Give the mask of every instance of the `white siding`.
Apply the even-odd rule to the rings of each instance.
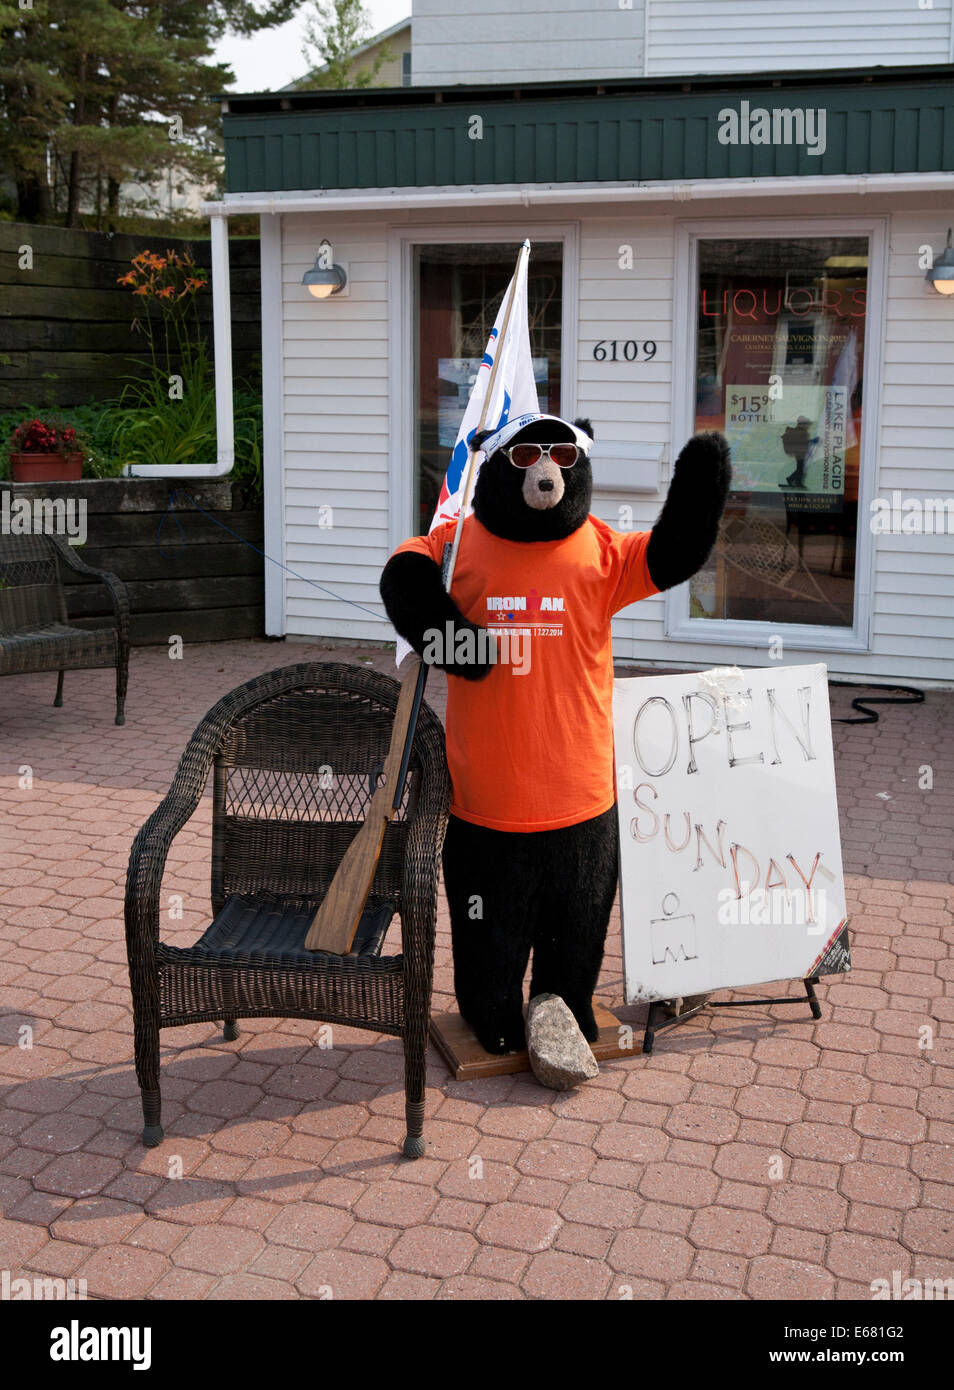
[[[951,26],[951,0],[934,0],[930,7],[920,8],[916,0],[803,0],[794,5],[782,0],[649,0],[646,73],[651,75],[945,63],[950,60]]]
[[[513,7],[513,0],[414,0],[412,38],[412,82],[416,85],[450,85],[462,83],[548,81],[640,76],[643,72],[644,34],[644,0],[632,0],[632,9],[620,8],[615,0],[602,4],[585,4],[578,0],[534,0],[528,5]]]
[[[360,221],[298,215],[284,218],[284,509],[288,565],[339,598],[287,578],[287,630],[290,634],[388,639],[388,627],[340,601],[345,598],[381,612],[377,583],[389,549],[387,227],[384,214],[370,214]],[[577,352],[577,413],[592,418],[599,439],[667,446],[669,462],[685,440],[674,437],[671,416],[675,219],[672,212],[635,216],[582,213],[580,223],[579,332]],[[940,211],[894,213],[890,223],[881,402],[869,398],[865,408],[879,410],[881,427],[877,496],[954,497],[954,305],[927,288],[916,260],[919,246],[943,247],[948,217]],[[954,682],[954,536],[875,537],[871,652],[822,654],[833,674]],[[617,659],[644,665],[764,665],[766,647],[675,641],[664,636],[664,599],[655,597],[635,606],[615,624]],[[299,281],[325,235],[350,263],[351,298],[322,304],[309,301]],[[662,504],[665,489],[652,497],[596,496],[594,511],[619,527],[621,505],[631,505],[635,529],[651,528]],[[647,363],[594,362],[594,343],[611,337],[656,341],[656,356]],[[434,213],[409,215],[405,221],[458,222],[469,237],[481,219],[501,223],[501,214],[473,210],[438,219]],[[316,508],[324,502],[334,506],[334,529],[318,530]],[[633,246],[634,269],[619,269],[621,246]],[[864,210],[881,216],[890,210],[868,195]],[[818,653],[792,650],[789,661],[816,660]],[[553,223],[565,222],[573,210],[553,208]],[[745,205],[735,204],[740,230],[746,227]],[[836,215],[830,201],[817,212]],[[569,382],[573,364],[566,360],[563,373]],[[859,203],[844,201],[856,216]]]
[[[928,244],[936,250],[944,245],[946,226],[940,214],[895,213],[891,221],[882,390],[882,432],[878,496],[890,500],[893,490],[915,498],[954,498],[954,398],[951,391],[954,367],[954,306],[929,287],[918,264],[919,248]],[[877,653],[891,654],[893,674],[927,673],[925,668],[946,664],[954,679],[954,536],[879,536],[875,579],[872,646]]]
[[[324,216],[285,216],[283,239],[283,502],[286,565],[303,578],[286,574],[286,632],[299,635],[379,639],[387,635],[383,623],[354,603],[381,614],[377,582],[388,548],[388,394],[386,233],[382,223]],[[328,237],[338,256],[347,262],[350,294],[346,298],[315,302],[301,283],[302,274],[313,265],[319,242]],[[318,527],[321,506],[332,507],[332,527]]]
[[[535,0],[528,6],[513,7],[512,0],[413,0],[413,83],[427,85],[636,77],[640,76],[947,63],[952,57],[952,0],[933,0],[923,8],[917,0],[802,0],[796,5],[786,0],[632,0],[632,8],[621,8],[615,0]]]
[[[671,450],[670,398],[672,377],[674,229],[672,216],[585,220],[581,229],[577,408],[581,416],[591,418],[597,440],[659,444]],[[663,598],[645,599],[614,624],[614,648],[618,659],[652,660],[646,644],[658,644],[663,625]],[[663,491],[656,497],[596,493],[593,511],[619,530],[627,523],[636,531],[651,529],[663,502]],[[648,362],[597,362],[593,357],[594,344],[606,338],[656,342],[656,354]],[[632,248],[632,270],[619,269],[624,248]]]

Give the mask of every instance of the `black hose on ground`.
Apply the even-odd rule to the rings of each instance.
[[[872,697],[866,695],[857,697],[851,701],[852,708],[859,711],[859,717],[842,717],[833,721],[851,724],[862,724],[878,722],[880,715],[869,707],[875,704],[910,704],[923,703],[925,699],[925,691],[901,685],[891,686],[860,686],[854,682],[829,680],[829,686],[848,687],[859,689],[877,689],[903,692],[903,697],[885,696]]]

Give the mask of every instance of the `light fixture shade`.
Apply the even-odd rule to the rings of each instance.
[[[946,248],[935,261],[934,265],[926,271],[925,277],[937,292],[946,295],[954,295],[954,247],[952,247],[952,229],[948,228]]]
[[[347,283],[347,276],[343,267],[337,264],[327,265],[330,248],[327,243],[322,243],[313,267],[304,273],[301,283],[308,288],[310,294],[317,299],[326,299],[342,291]],[[320,264],[324,260],[324,265]]]

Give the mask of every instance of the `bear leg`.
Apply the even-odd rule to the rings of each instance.
[[[530,837],[491,830],[451,816],[443,850],[444,880],[451,920],[455,990],[461,1014],[488,1053],[500,1054],[524,1049],[523,980],[529,957],[534,916],[534,875],[528,852]]]
[[[529,997],[548,992],[560,996],[571,1010],[587,1042],[596,1042],[599,1032],[592,1009],[592,997],[597,984],[611,912],[618,884],[618,833],[616,806],[589,821],[548,833],[543,896],[533,946],[533,968]]]

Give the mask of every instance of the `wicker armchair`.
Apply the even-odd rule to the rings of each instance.
[[[380,861],[352,952],[346,956],[304,950],[306,927],[367,810],[387,749],[400,686],[394,679],[363,668],[338,664],[299,664],[270,672],[236,688],[210,710],[189,741],[168,794],[140,831],[132,847],[126,886],[126,936],[134,1012],[135,1059],[144,1115],[143,1143],[151,1148],[161,1141],[159,1030],[166,1027],[223,1019],[225,1041],[237,1037],[237,1018],[271,1016],[313,1019],[398,1035],[405,1045],[406,1156],[421,1156],[426,1044],[431,994],[439,854],[446,826],[449,790],[442,725],[427,705],[422,706],[402,807],[386,831]],[[160,941],[160,888],[169,845],[198,805],[212,770],[211,924],[188,949]],[[393,913],[401,915],[402,954],[379,954]]]
[[[128,673],[129,635],[129,606],[126,587],[113,573],[89,567],[61,537],[52,534],[0,535],[0,675],[58,670],[58,682],[54,705],[62,706],[64,669],[88,669],[116,666],[116,725],[125,724],[124,707]],[[111,625],[86,628],[70,623],[59,568],[59,560],[78,573],[93,577],[108,588],[114,611],[114,621]]]

